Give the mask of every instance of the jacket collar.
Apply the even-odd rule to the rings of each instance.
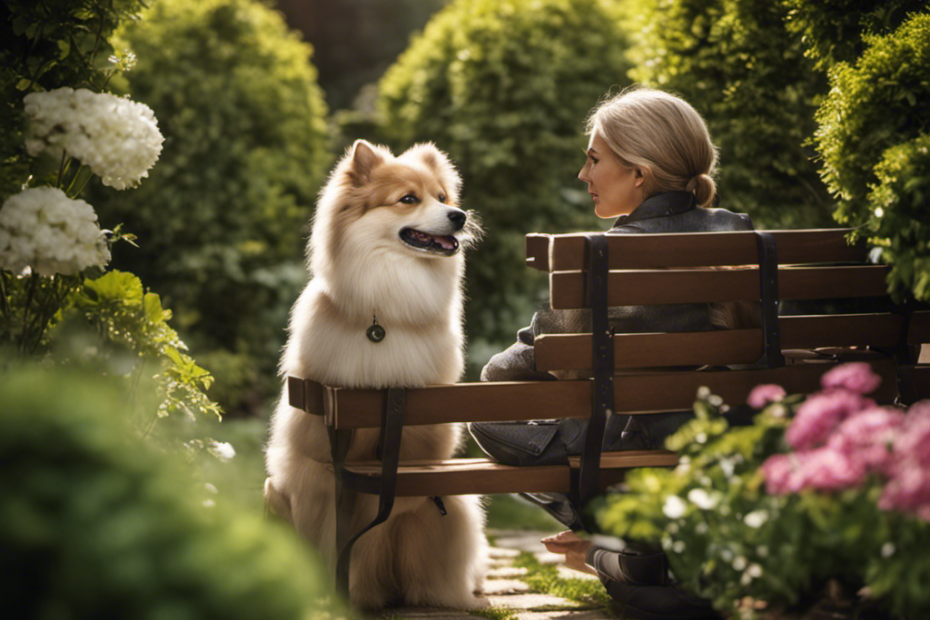
[[[615,222],[612,228],[643,220],[680,214],[695,208],[696,204],[694,193],[685,191],[672,191],[653,195],[645,200],[630,214],[620,216]]]

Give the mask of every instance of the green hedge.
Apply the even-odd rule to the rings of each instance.
[[[126,230],[137,235],[142,250],[124,247],[114,255],[114,266],[136,273],[173,308],[177,327],[197,352],[218,349],[251,355],[251,363],[274,375],[288,310],[306,277],[302,259],[306,224],[330,158],[325,116],[327,111],[310,60],[311,48],[287,29],[281,16],[256,0],[158,0],[136,21],[117,32],[116,48],[127,47],[137,55],[137,65],[113,86],[153,108],[166,140],[162,154],[149,179],[136,190],[118,195],[100,187],[93,201],[105,221],[123,221]],[[240,362],[216,360],[234,367]]]
[[[927,68],[930,64],[930,14],[915,15],[898,29],[884,36],[866,36],[868,46],[860,59],[853,65],[841,63],[831,71],[832,90],[817,115],[820,126],[816,134],[817,147],[823,159],[822,174],[830,189],[840,199],[835,218],[850,225],[869,224],[878,242],[885,247],[885,258],[897,266],[889,285],[893,291],[900,285],[910,288],[916,283],[923,282],[914,290],[922,300],[930,299],[926,279],[930,274],[925,260],[921,265],[906,264],[916,256],[925,256],[929,232],[921,218],[926,222],[925,192],[927,171],[926,136],[930,122],[930,108],[926,105],[930,92]]]
[[[609,89],[627,85],[626,41],[616,16],[616,3],[597,0],[457,0],[438,13],[381,80],[379,106],[382,116],[382,130],[395,148],[404,148],[416,141],[432,141],[449,153],[464,177],[463,206],[479,211],[484,221],[487,238],[469,258],[467,332],[471,340],[500,343],[512,340],[515,329],[528,321],[541,281],[530,276],[524,265],[523,235],[533,231],[558,232],[597,226],[590,200],[576,176],[583,162],[583,126],[587,113]]]
[[[304,547],[285,529],[220,501],[210,508],[203,503],[212,496],[200,486],[195,488],[181,462],[167,463],[165,453],[151,451],[126,424],[120,391],[111,390],[98,376],[9,370],[0,385],[3,414],[0,418],[0,505],[0,542],[3,579],[0,583],[0,614],[9,618],[122,618],[187,620],[196,618],[263,619],[331,618],[346,613],[337,608],[323,564],[301,551]]]
[[[927,0],[781,0],[789,8],[788,25],[790,30],[802,36],[809,57],[815,61],[817,67],[825,70],[840,62],[854,63],[862,54],[866,45],[864,34],[886,34],[899,26],[912,11],[927,11]]]
[[[788,11],[781,3],[770,0],[645,0],[630,4],[628,27],[635,42],[630,54],[637,67],[630,73],[636,80],[683,96],[706,118],[714,142],[720,147],[720,171],[718,177],[720,206],[752,215],[755,224],[770,227],[827,226],[832,205],[812,160],[813,150],[805,145],[816,128],[814,116],[819,97],[827,90],[826,80],[804,56],[802,41],[787,30],[784,22]]]

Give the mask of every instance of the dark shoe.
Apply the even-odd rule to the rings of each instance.
[[[646,620],[720,620],[721,616],[713,608],[709,602],[685,591],[675,584],[663,586],[649,586],[635,585],[618,581],[601,579],[611,597],[620,607],[620,612],[624,618],[634,618]]]
[[[547,492],[549,493],[521,493],[520,496],[526,500],[540,507],[556,520],[573,531],[581,531],[585,528],[581,513],[575,507],[567,494],[561,493]]]
[[[667,556],[652,545],[627,541],[628,551],[618,552],[592,546],[586,555],[586,563],[594,568],[613,600],[620,605],[623,617],[663,620],[706,620],[720,618],[708,601],[697,597],[683,590],[670,579]]]

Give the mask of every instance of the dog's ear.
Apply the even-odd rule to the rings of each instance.
[[[384,162],[382,155],[377,152],[376,148],[368,142],[360,139],[353,144],[352,151],[352,164],[350,168],[350,173],[354,186],[359,187],[370,181],[372,172],[375,168]]]
[[[457,204],[462,181],[460,176],[450,159],[432,143],[421,143],[415,145],[405,152],[404,156],[416,157],[441,178],[445,190],[449,196],[448,203]]]

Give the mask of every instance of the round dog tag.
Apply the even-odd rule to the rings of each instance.
[[[375,318],[372,325],[367,329],[366,334],[369,340],[375,343],[380,343],[386,337],[386,332],[383,327],[379,325]]]

